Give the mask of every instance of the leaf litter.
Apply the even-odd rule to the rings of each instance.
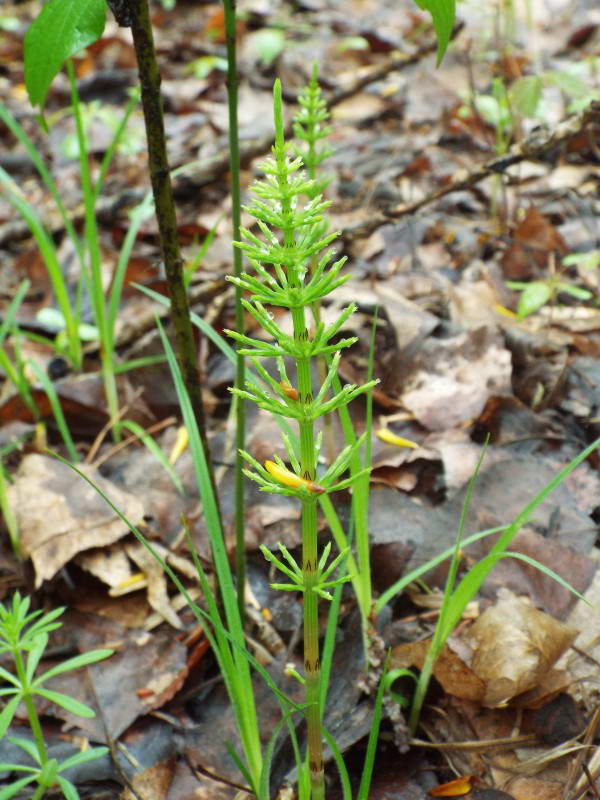
[[[409,3],[304,3],[298,10],[244,3],[254,29],[283,27],[286,44],[271,66],[263,62],[246,24],[239,31],[241,49],[243,185],[248,186],[271,135],[270,113],[264,112],[275,68],[292,95],[306,80],[306,65],[317,57],[325,90],[348,94],[333,105],[332,224],[341,229],[354,276],[334,297],[334,304],[357,300],[360,309],[352,323],[359,342],[340,364],[342,381],[357,382],[363,378],[374,312],[378,310],[375,412],[382,424],[419,447],[400,451],[375,440],[370,527],[375,584],[381,589],[453,544],[465,490],[487,432],[491,438],[465,533],[506,523],[597,432],[600,398],[597,364],[600,325],[597,305],[560,294],[528,318],[515,317],[518,295],[505,281],[546,281],[568,254],[597,251],[597,119],[533,157],[514,150],[496,154],[494,127],[475,112],[469,89],[483,96],[497,70],[513,81],[527,71],[530,56],[521,46],[509,57],[482,60],[467,40],[476,29],[489,36],[481,7],[465,6],[467,29],[438,72],[433,73],[430,39]],[[194,620],[118,519],[58,462],[37,453],[25,437],[21,453],[11,454],[12,496],[33,574],[28,575],[4,552],[5,586],[37,587],[39,600],[71,608],[55,645],[65,651],[118,644],[116,656],[64,680],[61,689],[99,709],[97,720],[82,723],[57,708],[44,709],[50,739],[53,717],[65,727],[60,736],[116,743],[128,754],[80,779],[131,781],[140,798],[234,797],[236,791],[197,769],[236,779],[222,740],[235,738],[221,686],[202,644],[185,644],[177,629],[194,630]],[[451,775],[475,776],[468,798],[522,799],[584,796],[583,772],[569,774],[595,701],[597,612],[521,561],[506,560],[497,566],[478,598],[475,624],[463,623],[437,663],[439,689],[422,721],[431,749],[413,746],[408,759],[383,740],[370,797],[420,798]],[[213,158],[212,166],[187,168],[175,183],[185,258],[192,258],[198,241],[225,214],[191,287],[197,313],[212,317],[218,330],[231,325],[231,305],[218,302],[230,261],[226,169],[224,83],[218,67],[199,78],[187,66],[222,54],[217,5],[189,8],[179,3],[171,13],[156,7],[155,28],[160,49],[172,166]],[[138,443],[114,454],[106,441],[99,444],[100,468],[84,467],[134,523],[149,525],[150,534],[189,582],[189,556],[182,542],[182,514],[202,558],[209,554],[188,454],[175,465],[185,492],[179,495],[154,459]],[[597,577],[598,462],[593,459],[543,502],[511,548],[540,561],[593,600]],[[248,489],[248,542],[251,582],[260,609],[270,609],[293,661],[300,630],[293,598],[275,599],[256,547],[282,540],[290,549],[298,545],[297,508],[285,498],[257,494],[254,485]],[[0,33],[0,47],[10,67],[0,80],[8,105],[46,158],[76,220],[82,216],[77,170],[63,146],[72,125],[67,115],[56,114],[49,140],[41,134],[18,87],[20,40],[32,13],[15,5],[19,29]],[[370,727],[370,701],[356,687],[362,668],[359,624],[348,595],[328,723],[344,751],[355,752]],[[0,195],[1,301],[4,310],[23,277],[34,286],[19,311],[18,322],[36,332],[54,334],[37,321],[38,310],[52,306],[52,296],[26,230]],[[118,152],[98,211],[104,273],[109,284],[130,208],[147,192],[143,153],[133,147]],[[102,40],[76,62],[83,100],[122,108],[135,68],[127,33],[110,23]],[[594,11],[583,4],[571,19],[562,10],[547,24],[519,31],[567,69],[594,52]],[[203,345],[202,365],[209,372],[212,446],[224,466],[220,486],[228,546],[232,548],[233,485],[225,422],[229,368]],[[417,667],[422,660],[444,566],[423,577],[434,598],[426,610],[414,592],[395,602],[381,631],[387,645],[403,639]],[[107,420],[96,377],[56,379],[54,383],[84,453]],[[151,329],[156,306],[126,286],[119,322],[119,348],[124,357],[159,353]],[[159,365],[133,374],[128,414],[149,424],[174,412],[174,401]],[[19,183],[58,238],[63,224],[12,137],[4,129],[1,163]],[[139,231],[127,277],[160,291],[164,286],[155,222],[150,218]],[[3,393],[0,406],[2,444],[33,433],[34,421],[23,404]],[[251,453],[262,460],[277,451],[280,436],[260,411],[249,422]],[[598,297],[598,270],[570,266],[561,274]],[[280,655],[271,655],[268,668],[286,691],[294,690]],[[66,81],[59,77],[50,92],[49,107],[53,112],[67,104]],[[259,685],[265,732],[276,723],[274,700]],[[93,151],[105,148],[106,122],[95,118],[88,131]],[[552,95],[547,119],[561,124],[567,113],[564,97]],[[464,551],[466,568],[490,551],[485,539]],[[75,291],[72,252],[59,250],[63,269]],[[292,763],[284,748],[277,755],[277,777],[283,780]],[[395,51],[420,53],[413,64],[399,67]],[[51,416],[42,390],[32,387],[42,417]],[[532,148],[536,121],[524,120],[522,133]],[[157,441],[168,454],[176,432],[171,428]],[[85,351],[89,372],[98,366],[93,344]],[[46,366],[53,352],[31,353]],[[141,119],[135,111],[130,141]],[[547,13],[536,5],[534,20]]]

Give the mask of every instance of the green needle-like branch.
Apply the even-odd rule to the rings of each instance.
[[[261,166],[266,177],[253,186],[254,199],[247,209],[257,220],[257,230],[241,229],[242,240],[236,244],[248,258],[250,270],[229,278],[236,288],[250,293],[241,303],[272,341],[257,340],[240,331],[226,331],[238,343],[238,353],[250,356],[263,385],[249,384],[231,389],[240,399],[254,402],[258,407],[298,423],[298,445],[293,447],[289,438],[283,439],[291,468],[276,456],[262,464],[243,449],[239,452],[249,466],[243,472],[264,491],[297,498],[302,508],[302,563],[297,563],[283,545],[279,545],[280,558],[263,546],[263,556],[291,581],[273,586],[284,591],[302,591],[304,603],[304,660],[309,774],[312,800],[325,799],[322,747],[318,607],[319,598],[332,599],[327,590],[351,579],[349,575],[332,577],[348,553],[340,553],[328,564],[331,545],[327,545],[319,557],[317,542],[317,500],[321,495],[349,487],[365,470],[344,478],[363,441],[362,437],[338,454],[322,475],[316,475],[322,435],[317,435],[314,424],[319,417],[344,407],[353,399],[373,387],[375,380],[361,386],[345,385],[331,397],[327,396],[337,375],[341,350],[355,343],[355,337],[339,337],[355,307],[352,303],[328,326],[318,320],[313,332],[307,329],[314,306],[350,277],[341,273],[346,258],[334,259],[335,253],[330,246],[338,234],[328,231],[324,214],[329,204],[321,198],[321,185],[300,170],[310,156],[316,166],[328,152],[311,145],[326,135],[324,106],[320,103],[314,75],[304,105],[305,113],[298,122],[299,137],[309,144],[310,155],[290,159],[284,136],[280,81],[276,81],[274,89],[275,142],[272,156]],[[334,354],[317,391],[313,391],[312,364],[316,357]],[[279,326],[269,308],[275,306],[290,310],[292,332]],[[279,383],[260,362],[265,358],[275,358]],[[290,383],[285,359],[293,363],[296,386]]]

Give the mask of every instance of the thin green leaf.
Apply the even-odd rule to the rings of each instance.
[[[184,490],[180,479],[164,452],[150,434],[136,422],[127,419],[122,421],[121,427],[129,430],[142,441],[144,445],[148,450],[160,464],[179,493],[183,495]]]
[[[91,718],[95,717],[95,713],[92,709],[76,700],[62,693],[42,688],[36,688],[36,694],[46,698],[51,702],[78,716],[85,718]]]
[[[47,646],[48,638],[46,634],[39,634],[37,637],[33,647],[29,651],[26,668],[26,679],[31,684],[33,680],[34,673]]]
[[[582,301],[586,301],[591,299],[595,296],[592,292],[586,289],[567,283],[560,282],[556,285],[558,290],[575,298]]]
[[[61,772],[71,768],[97,759],[102,757],[109,752],[109,748],[104,746],[99,747],[95,747],[85,751],[79,752],[69,757],[59,764],[59,769]]]
[[[389,666],[390,654],[388,653],[384,664],[377,691],[374,705],[373,718],[369,735],[360,784],[356,800],[368,800],[375,758],[382,713],[382,709],[383,699],[386,687],[386,681],[387,671]]]
[[[398,580],[381,595],[377,600],[375,606],[375,611],[378,615],[385,605],[421,576],[452,556],[455,551],[455,544],[445,550],[437,556],[412,571]],[[483,538],[505,530],[510,526],[504,525],[482,531],[464,539],[461,543],[463,548]]]
[[[8,741],[22,749],[36,764],[41,765],[41,759],[39,751],[35,741],[21,737],[14,737],[8,737]]]
[[[264,755],[258,795],[259,800],[269,800],[270,797],[269,786],[270,775],[275,745],[282,729],[287,723],[289,718],[294,711],[289,708],[285,713],[281,720],[277,723],[269,740]]]
[[[26,279],[22,281],[9,305],[4,312],[2,321],[0,325],[0,346],[8,333],[15,327],[15,320],[19,309],[31,285],[29,280]],[[0,104],[0,110],[3,108]]]
[[[102,660],[112,655],[115,651],[107,648],[87,652],[69,659],[53,667],[38,677],[34,683],[36,687],[49,679],[65,672],[80,668]]]
[[[20,692],[9,701],[0,714],[0,740],[3,738],[15,714],[22,696]]]
[[[62,776],[58,775],[56,779],[62,789],[65,800],[80,800],[80,797],[76,788],[72,783]]]
[[[66,448],[70,459],[74,462],[78,462],[80,458],[70,433],[61,405],[59,398],[54,385],[47,375],[34,360],[29,359],[28,362],[37,379],[42,386],[48,398],[58,428]]]
[[[9,786],[1,790],[0,791],[0,800],[9,800],[18,794],[20,790],[35,779],[36,775],[32,775],[14,782]]]
[[[323,734],[331,750],[333,758],[337,768],[341,784],[343,800],[352,800],[352,790],[349,775],[339,748],[335,740],[327,730],[323,728]]]
[[[11,683],[16,687],[21,688],[21,683],[17,677],[2,667],[0,667],[0,677],[7,681]],[[5,690],[8,692],[13,690]]]
[[[226,741],[225,743],[225,747],[229,755],[246,781],[249,787],[253,787],[253,782],[252,777],[249,772],[243,761],[230,742]],[[250,790],[258,797],[260,797],[255,787]]]

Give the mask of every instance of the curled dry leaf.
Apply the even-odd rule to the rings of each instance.
[[[513,697],[537,686],[577,635],[576,631],[533,607],[527,600],[516,596],[506,590],[502,590],[496,605],[485,611],[470,629],[469,636],[474,645],[474,653],[470,668],[487,684],[483,704],[492,707],[504,704]]]

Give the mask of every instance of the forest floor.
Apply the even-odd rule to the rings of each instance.
[[[417,446],[400,448],[374,437],[369,518],[374,588],[380,592],[454,543],[467,486],[489,436],[464,535],[510,522],[557,472],[600,434],[600,68],[600,11],[591,3],[533,0],[523,10],[465,1],[457,11],[463,24],[438,70],[431,25],[409,0],[300,0],[294,3],[239,0],[241,182],[245,199],[272,140],[272,83],[281,77],[288,118],[315,62],[331,114],[330,213],[352,276],[322,309],[326,321],[353,299],[359,308],[342,332],[359,338],[340,363],[343,383],[364,381],[376,307],[374,430],[387,428]],[[196,621],[120,520],[65,467],[40,449],[36,419],[7,379],[0,394],[0,445],[24,559],[18,561],[5,534],[0,552],[0,597],[5,603],[17,588],[42,609],[65,605],[64,625],[51,636],[50,660],[111,643],[118,653],[107,661],[54,681],[54,687],[97,708],[97,717],[85,721],[49,703],[40,708],[51,753],[67,752],[84,739],[110,745],[112,755],[80,768],[73,776],[82,797],[163,800],[235,798],[240,777],[224,745],[237,737],[211,652],[191,635]],[[510,549],[542,563],[588,598],[590,606],[520,559],[501,561],[483,587],[441,659],[416,740],[388,719],[383,725],[370,799],[420,800],[438,785],[464,775],[465,797],[520,800],[598,797],[596,748],[572,749],[596,736],[599,674],[600,577],[596,542],[600,517],[600,461],[594,453],[539,506]],[[193,309],[219,332],[234,326],[232,288],[224,279],[232,270],[223,26],[220,5],[178,1],[172,11],[153,5],[153,22],[162,75],[170,164],[182,169],[174,182],[182,251],[190,262],[206,236],[213,236],[189,287]],[[88,343],[83,373],[74,374],[51,348],[20,333],[19,350],[51,376],[83,467],[135,524],[141,524],[191,588],[194,572],[180,524],[185,516],[201,559],[210,560],[189,452],[174,462],[181,493],[152,453],[136,440],[116,446],[110,435],[96,343]],[[294,595],[274,592],[258,544],[299,548],[298,504],[286,497],[265,495],[252,483],[246,491],[250,634],[284,692],[298,691],[283,673],[286,662],[301,663],[301,606]],[[23,90],[22,40],[39,4],[5,2],[0,9],[0,97],[42,154],[78,230],[82,223],[82,197],[68,82],[63,73],[52,84],[45,112],[50,131],[44,134]],[[91,162],[96,170],[138,78],[130,34],[110,20],[100,41],[75,60]],[[360,680],[365,665],[359,619],[350,588],[344,595],[326,724],[357,775],[372,717],[372,702]],[[165,295],[156,220],[149,216],[140,228],[128,266],[117,323],[116,350],[122,361],[162,354],[154,316],[169,324],[165,308],[130,285],[136,282]],[[55,305],[48,273],[35,241],[0,187],[0,312],[4,314],[24,278],[31,282],[16,318],[22,332],[52,335],[42,311]],[[105,284],[109,287],[133,209],[149,189],[142,113],[136,107],[109,171],[97,210]],[[233,547],[233,455],[228,415],[234,367],[218,349],[202,338],[198,347],[211,446],[228,544]],[[445,572],[441,567],[386,608],[379,630],[396,666],[419,666],[436,618]],[[177,400],[166,363],[120,374],[117,389],[127,417],[151,432],[168,457],[178,436]],[[0,163],[52,232],[61,267],[74,294],[78,278],[74,250],[54,203],[15,137],[0,123]],[[285,455],[277,427],[266,413],[249,407],[247,450],[258,460]],[[51,447],[66,456],[44,393],[32,376],[32,392]],[[256,687],[266,732],[276,723],[276,704],[262,684]],[[482,559],[491,546],[487,538],[465,549],[463,571]],[[274,790],[291,772],[290,754],[282,748],[275,759]],[[5,738],[0,744],[0,763],[20,757]],[[364,425],[364,402],[351,409],[357,427]],[[472,654],[478,648],[490,657],[476,669]],[[15,331],[0,345],[14,355]],[[18,713],[12,726],[23,734],[26,717]],[[339,797],[334,768],[328,797]],[[336,451],[344,444],[341,430],[334,430]],[[264,609],[272,620],[265,636]],[[348,517],[345,496],[338,511]]]

